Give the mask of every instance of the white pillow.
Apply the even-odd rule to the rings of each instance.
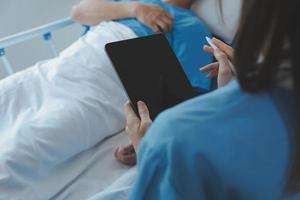
[[[195,13],[201,19],[207,24],[211,32],[225,41],[231,43],[236,33],[238,26],[239,21],[240,11],[242,0],[221,0],[223,5],[223,22],[222,20],[218,3],[219,0],[196,0],[192,7],[192,9]]]

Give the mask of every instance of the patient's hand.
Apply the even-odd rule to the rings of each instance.
[[[118,147],[115,152],[115,156],[116,160],[117,160],[122,163],[126,165],[133,166],[136,164],[136,153],[132,144],[128,144],[130,145],[122,146]]]
[[[173,21],[173,17],[166,11],[159,6],[158,5],[142,4],[142,3],[137,6],[136,11],[136,18],[142,23],[149,27],[155,32],[159,32],[164,31],[162,32],[167,32],[171,30]]]
[[[200,71],[203,73],[209,72],[208,76],[207,77],[211,79],[212,78],[216,76],[218,76],[218,86],[219,88],[227,84],[235,75],[232,69],[235,66],[230,66],[234,57],[234,49],[220,40],[213,38],[212,40],[215,45],[220,49],[216,50],[215,50],[211,47],[205,45],[203,49],[207,52],[214,55],[218,62],[212,63],[201,68]]]

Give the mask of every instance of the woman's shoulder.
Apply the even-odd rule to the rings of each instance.
[[[256,95],[246,93],[242,91],[237,81],[234,80],[227,86],[212,93],[194,98],[179,105],[167,110],[158,116],[153,125],[151,137],[155,140],[155,138],[162,142],[161,133],[165,139],[175,138],[173,137],[185,140],[193,140],[193,138],[218,138],[221,134],[222,138],[226,137],[230,138],[243,133],[243,138],[248,139],[251,137],[256,138],[258,134],[265,133],[263,134],[271,133],[273,129],[276,132],[285,132],[285,127],[281,119],[280,114],[273,103],[272,98],[268,93],[264,93]]]
[[[242,91],[237,81],[232,81],[229,85],[210,94],[197,97],[168,110],[159,115],[153,124],[149,132],[146,136],[148,145],[157,147],[165,148],[166,144],[172,143],[175,150],[179,145],[189,144],[189,147],[185,146],[184,148],[190,148],[196,152],[214,152],[215,157],[222,156],[219,151],[227,151],[234,147],[242,151],[256,153],[260,151],[271,152],[280,146],[285,149],[288,145],[288,136],[287,129],[280,113],[274,104],[272,98],[269,93],[264,93],[257,95],[249,94]],[[226,156],[234,155],[236,152],[230,151]]]
[[[202,130],[206,132],[214,132],[216,127],[225,128],[234,128],[239,131],[250,126],[256,127],[262,122],[258,119],[269,119],[263,121],[267,124],[275,121],[280,122],[281,120],[280,114],[275,106],[271,96],[268,92],[257,94],[250,94],[243,91],[235,79],[226,86],[211,93],[194,98],[167,110],[159,115],[156,121],[158,123],[169,124],[171,129],[175,127],[178,131],[183,129],[198,130]],[[281,126],[278,122],[277,125],[273,125],[272,127]],[[264,127],[258,127],[259,129]]]
[[[193,99],[166,111],[159,116],[153,125],[146,137],[144,142],[147,149],[151,149],[155,153],[169,158],[163,160],[173,160],[171,158],[180,155],[191,159],[204,158],[227,183],[234,181],[237,183],[237,187],[247,188],[258,193],[262,192],[260,187],[250,184],[250,183],[262,181],[261,184],[274,189],[283,181],[281,175],[285,172],[288,156],[288,135],[285,127],[277,110],[273,104],[272,99],[269,94],[252,95],[243,92],[235,80],[225,88],[207,95]]]

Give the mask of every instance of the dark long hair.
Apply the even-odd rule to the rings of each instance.
[[[240,25],[235,46],[236,51],[235,58],[235,64],[237,72],[237,77],[241,86],[244,91],[252,93],[258,93],[272,89],[278,85],[278,76],[282,70],[282,65],[284,61],[289,61],[289,66],[290,78],[293,83],[293,89],[295,94],[297,111],[296,111],[298,118],[300,115],[300,40],[300,0],[244,0]],[[296,128],[296,134],[291,137],[293,143],[292,154],[290,161],[289,173],[286,186],[286,192],[288,195],[299,192],[300,174],[300,130]],[[264,59],[260,58],[264,54]]]

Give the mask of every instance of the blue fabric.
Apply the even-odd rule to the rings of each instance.
[[[295,195],[288,200],[300,200],[300,194],[296,194],[298,195]]]
[[[138,176],[131,195],[131,199],[187,199],[191,200],[218,199],[226,199],[273,200],[282,199],[283,187],[285,180],[289,154],[289,142],[288,129],[270,93],[263,93],[259,95],[253,95],[243,92],[236,81],[232,81],[228,86],[206,95],[195,98],[166,111],[159,115],[142,142],[138,158]]]
[[[206,75],[200,73],[199,68],[207,64],[212,62],[213,59],[212,56],[206,53],[202,50],[203,45],[207,43],[205,39],[205,35],[211,37],[211,33],[209,32],[207,28],[190,10],[184,9],[162,2],[159,0],[142,0],[141,2],[156,4],[160,5],[164,9],[170,13],[174,18],[173,28],[170,32],[165,34],[169,42],[172,47],[193,87],[200,90],[211,90],[211,81],[206,78]],[[129,27],[140,37],[155,34],[152,30],[139,22],[135,19],[126,19],[117,21]]]

